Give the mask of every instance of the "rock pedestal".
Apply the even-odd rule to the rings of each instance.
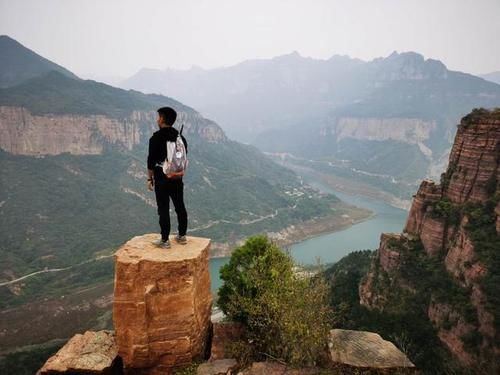
[[[212,303],[212,298],[210,289],[209,256],[210,239],[188,236],[186,245],[179,244],[171,239],[172,248],[168,249],[158,248],[150,242],[159,238],[159,234],[148,234],[132,238],[115,253],[115,271],[113,317],[118,354],[122,359],[126,373],[141,374],[169,374],[174,368],[189,364],[193,360],[205,357],[211,329],[210,319]]]

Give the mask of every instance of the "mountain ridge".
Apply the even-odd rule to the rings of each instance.
[[[144,77],[134,76],[123,85],[145,91],[169,93],[196,107],[200,112],[217,121],[230,137],[255,145],[265,152],[276,153],[289,153],[300,158],[315,159],[308,167],[321,167],[322,172],[370,185],[373,189],[392,194],[398,199],[408,200],[422,177],[438,178],[443,161],[450,150],[456,123],[475,107],[493,108],[500,103],[500,86],[469,74],[450,70],[440,61],[414,52],[393,52],[387,56],[365,61],[332,55],[328,60],[310,59],[294,54],[281,55],[273,59],[251,60],[225,68],[192,72],[160,71],[143,72]],[[398,122],[415,125],[409,130],[418,133],[421,123],[432,123],[432,131],[418,145],[400,139]],[[372,123],[381,130],[384,140],[372,140],[369,135],[376,129],[370,129]],[[382,173],[388,159],[396,161],[393,174]],[[358,134],[337,139],[336,134],[347,128],[349,124],[354,124],[347,134]]]
[[[24,46],[12,38],[6,35],[0,35],[0,88],[14,86],[27,79],[32,78],[44,73],[55,70],[67,76],[76,79],[80,79],[76,75],[60,65],[56,64]]]

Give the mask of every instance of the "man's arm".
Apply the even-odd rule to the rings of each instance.
[[[147,162],[148,176],[148,180],[153,178],[153,170],[154,166],[153,155],[153,138],[151,137],[149,141],[148,153]]]

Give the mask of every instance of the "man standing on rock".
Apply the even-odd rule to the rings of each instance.
[[[178,243],[182,244],[186,244],[187,218],[187,212],[184,204],[183,195],[183,187],[184,187],[182,175],[175,174],[168,177],[164,174],[161,164],[165,161],[167,151],[166,142],[169,141],[175,142],[179,133],[173,126],[177,117],[177,113],[173,108],[167,107],[162,107],[157,110],[158,114],[157,123],[159,127],[158,131],[154,132],[149,141],[149,148],[147,162],[148,174],[147,187],[149,191],[152,191],[154,186],[159,218],[159,222],[161,230],[161,238],[153,243],[158,246],[164,248],[171,248],[169,239],[170,229],[169,198],[171,198],[174,205],[178,221],[178,233],[175,238]],[[187,141],[181,133],[181,138],[184,144],[187,156]]]

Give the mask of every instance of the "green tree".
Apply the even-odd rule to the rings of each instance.
[[[230,319],[241,322],[247,329],[247,334],[254,356],[267,355],[279,359],[292,365],[312,365],[317,363],[326,348],[328,334],[331,327],[331,310],[328,305],[328,286],[322,277],[295,272],[295,264],[290,255],[282,250],[264,235],[248,237],[246,243],[234,250],[229,263],[221,267],[221,278],[224,282],[218,293],[218,302],[222,310]]]

